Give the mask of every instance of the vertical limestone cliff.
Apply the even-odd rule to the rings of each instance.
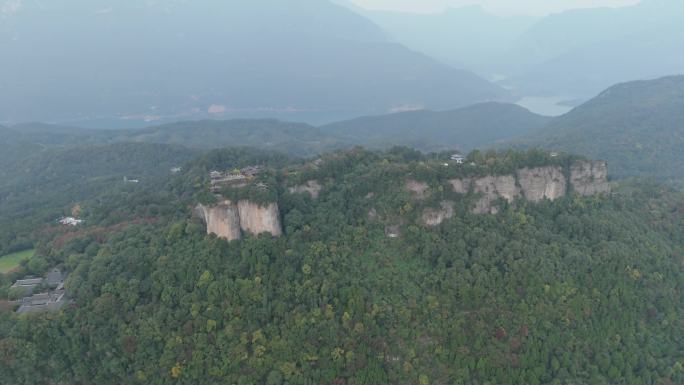
[[[589,196],[597,194],[610,192],[610,186],[607,179],[607,163],[603,161],[595,161],[591,162],[578,162],[572,165],[570,172],[570,181],[574,191],[583,196]]]
[[[270,233],[274,236],[278,236],[282,235],[279,213],[278,203],[271,203],[265,206],[246,200],[240,200],[238,203],[238,209],[240,221],[240,226],[242,231],[257,235],[263,233]]]
[[[207,226],[207,233],[217,235],[218,237],[226,239],[230,241],[234,240],[241,239],[241,233],[240,220],[237,206],[230,201],[226,200],[216,205],[210,207],[199,204],[196,209],[197,215],[204,220]]]
[[[477,194],[481,194],[481,198],[476,202],[475,206],[472,210],[473,213],[480,214],[490,213],[494,214],[499,212],[499,208],[495,206],[496,201],[501,198],[511,203],[520,195],[520,188],[517,186],[515,176],[511,175],[505,175],[501,176],[487,176],[473,180],[468,178],[462,179],[454,179],[449,181],[454,192],[461,194],[469,194],[471,191]]]
[[[491,213],[493,214],[498,213],[499,209],[494,204],[498,199],[502,198],[511,204],[520,194],[520,189],[517,187],[514,175],[506,175],[504,176],[489,176],[478,179],[474,181],[474,192],[482,195],[481,199],[477,202],[475,207],[472,211],[477,214]]]
[[[561,167],[541,167],[537,168],[525,168],[518,171],[518,179],[524,195],[527,200],[533,202],[539,202],[545,199],[553,201],[566,195],[567,189],[566,178]]]
[[[236,204],[230,201],[226,200],[212,206],[206,206],[199,204],[195,209],[196,215],[202,219],[207,225],[207,233],[216,235],[229,241],[241,239],[243,232],[255,235],[263,233],[270,233],[274,236],[278,236],[282,235],[282,229],[279,216],[279,211],[277,203],[272,203],[265,206],[246,200],[241,200]]]
[[[475,179],[471,178],[453,179],[448,181],[454,192],[465,195],[473,193],[482,195],[471,212],[478,214],[490,213],[495,214],[500,211],[495,202],[499,199],[503,199],[510,203],[522,195],[529,202],[539,202],[545,199],[555,200],[565,196],[570,189],[567,181],[568,177],[562,168],[557,166],[533,168],[524,168],[517,171],[517,180],[515,175],[493,176],[486,176]],[[584,197],[611,191],[607,178],[607,163],[602,161],[583,161],[573,164],[570,168],[569,180],[573,190]]]

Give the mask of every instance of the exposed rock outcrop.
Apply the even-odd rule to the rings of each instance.
[[[454,203],[450,201],[442,201],[440,204],[440,209],[436,209],[428,208],[423,211],[422,220],[425,225],[430,226],[437,226],[444,222],[445,220],[453,218],[454,214]]]
[[[553,167],[549,167],[529,168],[525,168],[518,171],[518,179],[524,195],[527,200],[533,202],[539,202],[545,199],[553,201],[566,195],[567,189],[566,178],[561,167]]]
[[[278,236],[282,235],[282,230],[280,222],[279,211],[277,203],[273,203],[263,206],[247,200],[240,200],[238,203],[238,208],[241,230],[256,235],[263,233],[270,233],[274,236]]]
[[[461,194],[467,194],[471,191],[472,180],[467,178],[463,178],[465,179],[457,179],[449,180],[449,182],[453,188],[454,192]]]
[[[397,238],[401,237],[402,234],[401,229],[401,225],[391,225],[385,227],[385,233],[386,237],[391,238]]]
[[[409,191],[414,199],[421,200],[426,199],[429,194],[429,185],[426,183],[413,180],[408,180],[405,184],[406,189]]]
[[[461,194],[477,193],[483,195],[472,210],[475,214],[498,213],[499,209],[495,204],[498,199],[502,198],[511,203],[521,195],[529,202],[539,202],[545,199],[553,201],[566,195],[569,189],[566,174],[560,166],[549,166],[534,168],[524,168],[517,171],[517,183],[514,175],[498,176],[487,176],[476,179],[467,178],[448,180],[454,192]],[[578,162],[570,167],[570,183],[574,191],[583,196],[589,196],[610,191],[610,185],[607,180],[607,163],[602,161]]]
[[[489,176],[478,179],[474,181],[474,192],[483,195],[473,209],[473,213],[479,214],[490,213],[495,214],[499,212],[499,208],[494,205],[497,200],[502,198],[511,204],[520,194],[520,190],[516,184],[515,176],[511,175],[503,176]]]
[[[306,184],[297,186],[291,187],[287,190],[291,193],[294,194],[308,193],[313,199],[317,199],[322,189],[322,187],[318,181],[314,180],[309,180]]]
[[[240,220],[237,206],[230,201],[226,200],[216,205],[208,207],[200,204],[196,208],[196,212],[199,217],[204,220],[207,226],[207,233],[217,235],[218,237],[226,239],[230,241],[234,240],[241,239],[241,233]]]
[[[571,170],[570,181],[574,191],[583,196],[589,196],[597,194],[610,192],[610,186],[607,179],[607,163],[603,161],[595,161],[591,162],[578,162],[572,165]]]
[[[368,219],[370,220],[374,220],[378,219],[378,213],[376,209],[375,208],[371,208],[368,212]]]
[[[199,204],[195,209],[196,215],[200,217],[207,225],[207,233],[216,235],[229,241],[241,239],[243,232],[257,235],[263,233],[270,233],[274,236],[278,236],[282,235],[282,228],[280,222],[279,212],[277,203],[271,203],[265,206],[246,200],[241,200],[236,204],[228,200],[225,200],[213,206],[206,206]]]

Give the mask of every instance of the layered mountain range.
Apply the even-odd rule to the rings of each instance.
[[[119,127],[153,121],[173,121],[206,117],[284,117],[309,121],[324,121],[418,107],[445,109],[491,100],[507,100],[508,92],[467,71],[456,69],[390,40],[385,32],[367,19],[343,7],[321,0],[218,2],[208,0],[159,2],[58,0],[47,2],[27,1],[5,1],[0,15],[0,44],[3,48],[0,105],[0,121],[47,121]]]

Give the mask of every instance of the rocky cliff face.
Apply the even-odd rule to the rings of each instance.
[[[527,168],[518,170],[516,175],[492,176],[487,176],[479,178],[468,178],[448,180],[454,192],[461,194],[475,193],[482,195],[471,212],[478,214],[490,213],[495,214],[500,211],[495,202],[501,198],[512,204],[520,195],[530,202],[539,202],[545,199],[555,200],[565,196],[569,190],[566,175],[561,167],[549,166],[550,167]],[[607,178],[607,163],[600,161],[592,162],[577,162],[570,169],[570,183],[574,191],[581,195],[588,196],[611,191]]]
[[[317,199],[322,189],[322,187],[318,181],[312,180],[305,183],[307,184],[291,187],[287,190],[292,194],[308,193],[313,199]]]
[[[525,168],[518,171],[518,180],[524,195],[527,200],[533,202],[539,202],[545,199],[553,201],[566,195],[567,191],[567,187],[566,178],[561,167],[541,167],[539,168]]]
[[[571,167],[570,181],[574,191],[583,196],[589,196],[597,194],[610,192],[610,186],[607,179],[607,163],[603,161],[594,161],[592,162],[578,162]]]
[[[417,200],[422,200],[426,198],[429,194],[429,185],[426,183],[413,180],[408,180],[405,184],[406,189],[410,192],[413,198]]]
[[[472,180],[467,178],[463,179],[454,179],[449,181],[454,191],[455,192],[461,194],[468,194],[471,190]]]
[[[278,203],[271,203],[265,206],[260,205],[247,200],[240,200],[238,203],[238,209],[240,221],[240,226],[243,231],[256,235],[263,233],[270,233],[274,236],[278,236],[282,235],[282,230],[280,222]]]
[[[241,200],[236,204],[230,201],[226,200],[216,205],[210,206],[198,205],[195,210],[196,214],[207,224],[207,234],[214,234],[229,241],[241,239],[243,232],[255,235],[263,233],[270,233],[274,236],[278,236],[282,235],[282,228],[280,222],[278,205],[274,203],[264,206],[245,200]]]
[[[207,226],[207,233],[216,235],[229,241],[241,239],[241,235],[240,220],[237,206],[231,202],[227,200],[214,206],[208,207],[201,204],[197,206],[196,211],[197,215],[204,220]]]
[[[496,200],[502,198],[511,203],[520,195],[520,189],[517,187],[514,175],[507,175],[505,176],[488,176],[475,180],[473,184],[475,193],[483,194],[481,199],[477,202],[473,212],[477,214],[491,213],[493,214],[498,213],[499,208],[495,206]]]
[[[422,217],[422,222],[428,226],[436,226],[440,225],[443,221],[452,218],[454,215],[454,203],[450,201],[442,201],[440,204],[440,209],[435,209],[429,208],[424,210]]]
[[[487,176],[473,180],[469,179],[455,179],[449,181],[454,191],[461,194],[467,194],[473,192],[482,195],[471,212],[478,214],[491,213],[493,214],[498,213],[499,209],[495,204],[497,200],[501,198],[511,203],[520,195],[520,189],[516,184],[515,176],[511,175],[503,176]]]

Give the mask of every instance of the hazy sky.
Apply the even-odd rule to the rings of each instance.
[[[528,14],[541,15],[573,8],[608,6],[619,6],[635,4],[640,0],[349,0],[354,3],[365,8],[372,9],[386,9],[406,11],[427,12],[435,12],[443,9],[449,6],[459,6],[477,4],[481,5],[490,11],[501,15],[522,14]]]

